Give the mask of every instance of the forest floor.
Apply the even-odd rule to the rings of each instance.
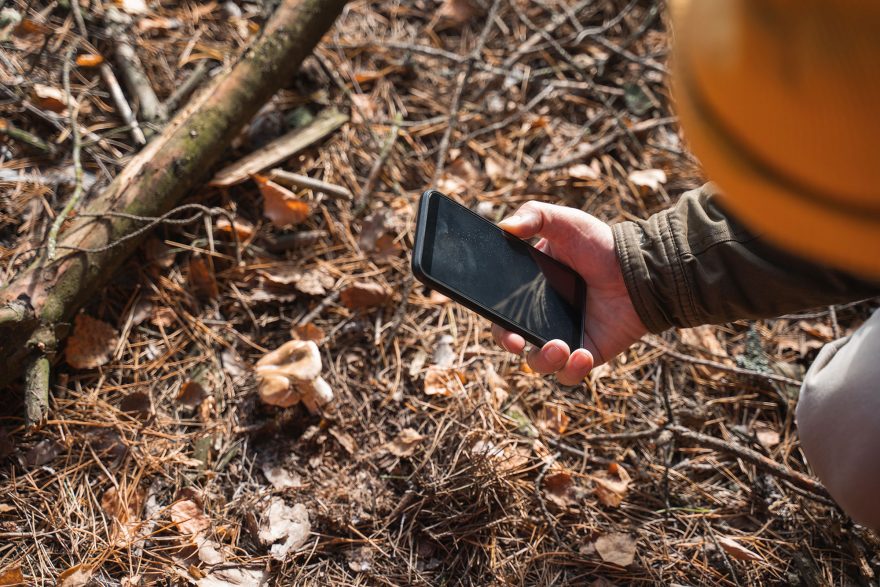
[[[0,415],[0,585],[283,585],[876,584],[880,563],[877,536],[854,524],[820,492],[791,481],[811,474],[800,450],[793,415],[799,381],[821,345],[858,327],[877,302],[816,309],[776,319],[674,331],[646,338],[574,387],[561,387],[493,344],[487,322],[413,281],[408,263],[418,196],[433,185],[496,221],[531,199],[578,207],[610,223],[648,217],[704,182],[697,162],[688,154],[669,103],[665,5],[644,1],[417,0],[409,3],[352,1],[313,56],[228,150],[228,165],[333,107],[350,116],[341,127],[275,166],[345,188],[338,195],[294,186],[295,199],[270,183],[202,188],[187,201],[226,210],[237,219],[234,231],[221,215],[159,227],[86,308],[54,368],[49,419],[35,431],[23,426],[20,388],[5,392]],[[72,190],[72,146],[63,76],[67,48],[77,39],[80,59],[69,75],[83,138],[85,184],[105,185],[139,148],[93,62],[102,54],[121,76],[104,23],[116,10],[161,102],[188,79],[234,63],[272,10],[261,3],[119,0],[82,4],[91,38],[78,40],[68,2],[3,0],[0,8],[0,286],[26,265]],[[295,338],[316,341],[335,400],[315,416],[301,405],[281,408],[261,402],[253,367],[266,353]]]

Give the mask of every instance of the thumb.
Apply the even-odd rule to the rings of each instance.
[[[549,214],[547,214],[545,208],[550,206],[533,202],[529,202],[521,207],[512,215],[500,221],[497,225],[504,230],[520,238],[527,239],[540,234],[542,230],[546,228],[545,223]]]

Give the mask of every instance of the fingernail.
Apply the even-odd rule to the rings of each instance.
[[[518,228],[527,224],[531,219],[530,215],[522,214],[516,214],[500,221],[498,225],[503,225],[503,227],[510,228]]]
[[[546,358],[549,362],[554,363],[558,363],[564,359],[564,351],[560,347],[556,345],[551,345],[546,351]]]
[[[581,370],[587,368],[589,364],[589,358],[585,354],[581,353],[577,353],[572,359],[572,367],[577,370]]]

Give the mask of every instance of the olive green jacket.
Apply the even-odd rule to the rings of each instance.
[[[740,319],[773,317],[812,307],[848,302],[880,295],[880,283],[860,279],[846,273],[826,268],[776,248],[752,233],[725,212],[717,200],[718,188],[711,183],[682,195],[677,204],[642,221],[618,223],[612,227],[617,251],[626,284],[636,310],[649,331],[658,333],[670,327],[689,327],[705,324],[718,324]]]

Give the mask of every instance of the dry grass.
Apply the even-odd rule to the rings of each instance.
[[[795,386],[676,359],[662,349],[756,371],[800,378],[818,343],[858,326],[873,306],[865,303],[765,321],[701,329],[638,344],[576,388],[560,388],[493,346],[485,321],[413,284],[405,251],[411,243],[415,201],[432,181],[496,219],[532,198],[581,208],[609,222],[645,217],[703,181],[669,116],[663,7],[647,2],[513,2],[498,2],[497,18],[448,23],[436,3],[352,3],[301,75],[265,109],[229,155],[230,162],[281,132],[293,117],[329,104],[352,110],[352,123],[283,167],[348,187],[366,206],[303,192],[314,212],[299,231],[317,231],[305,242],[285,247],[284,232],[264,222],[258,190],[250,183],[225,191],[201,190],[192,201],[224,207],[258,226],[236,265],[231,237],[208,222],[162,228],[85,310],[121,332],[109,363],[91,371],[56,364],[50,420],[36,433],[23,430],[20,404],[10,392],[0,422],[0,572],[20,566],[29,584],[49,584],[74,565],[94,566],[94,584],[117,585],[138,575],[143,583],[186,584],[211,571],[170,520],[169,507],[181,499],[192,499],[211,519],[207,534],[223,546],[227,565],[266,568],[277,585],[693,584],[733,585],[870,583],[880,569],[876,536],[852,524],[839,510],[728,453],[684,443],[665,434],[628,439],[605,435],[662,426],[671,412],[677,424],[759,452],[793,470],[807,473],[793,421]],[[48,159],[8,138],[5,169],[49,173],[70,164],[65,132],[16,101],[34,81],[58,86],[71,24],[68,12],[53,3],[33,2],[29,14],[48,11],[52,32],[3,42],[3,76],[24,79],[0,107],[4,118],[58,146],[60,154]],[[181,19],[182,28],[138,34],[138,45],[159,98],[165,99],[190,71],[177,66],[195,53],[231,61],[245,44],[249,23],[261,22],[257,8],[238,21],[216,7],[160,2],[159,15]],[[281,345],[306,315],[323,333],[324,374],[338,398],[322,417],[260,405],[250,367],[268,350]],[[39,243],[70,190],[14,181],[0,190],[0,256],[8,279],[17,253]],[[115,174],[133,149],[96,74],[80,68],[71,82],[91,106],[82,123],[109,138],[83,155],[86,167],[100,182]],[[308,507],[313,527],[309,541],[284,562],[273,561],[257,537],[261,509],[272,494]],[[359,279],[373,279],[396,292],[388,305],[353,312],[330,295]],[[453,381],[450,395],[425,395],[424,377],[444,336],[451,337]],[[267,284],[265,275],[317,269],[334,282],[325,296]],[[619,508],[599,503],[593,476],[618,464],[633,477]],[[626,568],[602,561],[594,541],[616,531],[636,538],[636,560]],[[642,190],[627,177],[635,169],[663,169],[669,178],[658,191]],[[194,287],[188,265],[195,256],[206,260],[218,295]],[[592,144],[593,179],[556,163]],[[368,194],[362,189],[399,115],[400,133]],[[274,489],[262,470],[281,466],[302,480],[297,488]],[[395,456],[388,445],[407,427],[424,437],[404,456]],[[209,393],[193,408],[182,403],[177,394],[188,381],[198,381]],[[721,537],[735,538],[761,560],[738,560],[718,545]],[[548,489],[547,478],[560,472],[571,485],[561,498]],[[387,235],[385,255],[364,235],[365,230]],[[487,21],[485,47],[467,62]],[[567,417],[566,426],[545,423],[549,413]],[[442,141],[451,115],[455,122],[446,148]],[[650,128],[635,135],[625,130],[641,123]]]

